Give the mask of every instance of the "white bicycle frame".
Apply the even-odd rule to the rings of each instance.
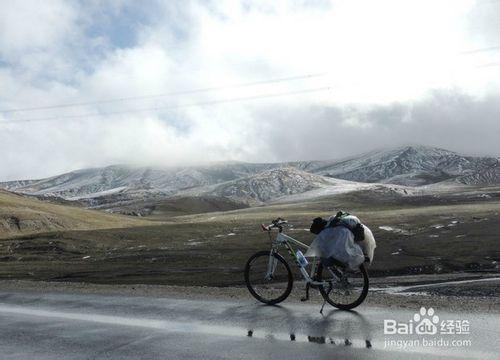
[[[316,271],[318,263],[318,258],[314,257],[311,263],[311,270],[310,275],[305,268],[306,267],[301,266],[297,258],[296,252],[290,244],[295,245],[307,251],[309,248],[309,246],[279,231],[275,239],[272,243],[272,249],[270,253],[267,271],[265,278],[267,280],[271,279],[273,275],[277,265],[277,259],[272,255],[278,252],[279,245],[284,245],[288,252],[294,259],[305,281],[310,284],[315,285],[324,285],[324,282],[318,281],[313,280],[312,278]],[[338,276],[332,272],[332,275],[338,280],[339,280]]]

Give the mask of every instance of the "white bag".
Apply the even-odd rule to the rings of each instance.
[[[373,261],[374,255],[374,251],[376,247],[376,242],[373,235],[372,231],[365,225],[363,225],[364,229],[364,240],[360,242],[357,242],[361,247],[365,256],[367,256],[370,260],[370,265]]]
[[[307,257],[314,257],[327,258],[332,257],[348,265],[352,269],[357,269],[364,261],[364,256],[362,248],[358,244],[354,243],[354,236],[350,230],[343,226],[337,226],[324,229],[314,240],[305,255]]]
[[[347,227],[343,226],[327,227],[317,235],[305,255],[307,257],[316,257],[327,258],[332,257],[348,265],[352,269],[357,269],[365,260],[365,256],[369,258],[371,264],[374,257],[374,251],[376,247],[376,243],[372,231],[365,225],[363,225],[364,231],[364,240],[359,242],[354,242],[354,235]],[[348,226],[353,227],[360,223],[359,219],[351,214],[342,218],[342,221]],[[333,217],[328,220],[332,221]]]

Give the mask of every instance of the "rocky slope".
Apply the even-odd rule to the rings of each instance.
[[[239,202],[252,204],[265,202],[285,196],[302,193],[323,187],[328,187],[333,185],[334,181],[322,176],[305,172],[292,167],[284,167],[265,171],[248,177],[242,178],[227,182],[205,189],[196,190],[199,194],[217,196],[232,199]]]

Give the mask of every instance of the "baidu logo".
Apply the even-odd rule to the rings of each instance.
[[[419,313],[415,313],[413,318],[416,324],[415,329],[415,333],[421,335],[435,335],[438,331],[437,323],[439,325],[439,317],[436,315],[434,315],[434,310],[432,307],[428,309],[421,307]]]
[[[437,346],[466,347],[471,346],[472,341],[462,336],[470,334],[470,321],[463,319],[442,319],[437,315],[432,307],[421,307],[409,320],[400,322],[393,319],[384,319],[384,335],[395,335],[395,337],[386,337],[384,341],[384,347],[389,347],[408,348],[418,346]],[[408,338],[402,337],[399,335],[421,335],[417,337],[413,336]],[[451,339],[449,335],[457,336]]]
[[[433,335],[437,334],[438,330],[439,317],[435,313],[434,309],[432,307],[427,309],[425,307],[421,307],[419,312],[415,313],[412,319],[407,322],[398,322],[392,319],[388,319],[384,320],[384,334],[392,335],[393,334],[404,334]]]

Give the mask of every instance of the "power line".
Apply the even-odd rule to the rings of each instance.
[[[500,66],[500,62],[492,62],[488,63],[476,66],[478,68],[486,68],[491,67]]]
[[[39,118],[33,118],[14,120],[0,121],[0,124],[14,123],[33,122],[67,119],[72,119],[107,116],[123,114],[156,111],[168,110],[193,107],[206,106],[244,101],[248,101],[266,98],[271,98],[317,92],[326,91],[332,89],[329,87],[322,87],[318,88],[306,89],[280,93],[256,95],[254,96],[215,100],[188,104],[186,104],[148,108],[129,110],[101,113],[83,114],[75,115],[55,116]]]
[[[492,46],[494,47],[489,47],[477,49],[470,50],[464,51],[462,51],[458,54],[462,55],[477,54],[475,53],[490,52],[500,50],[500,46]]]
[[[26,112],[31,111],[73,107],[89,105],[95,105],[111,103],[123,101],[149,99],[162,97],[175,96],[206,92],[218,90],[248,87],[264,84],[276,83],[300,80],[324,76],[327,73],[318,73],[314,74],[310,74],[265,80],[223,86],[209,87],[159,94],[127,97],[96,101],[83,102],[63,104],[25,108],[0,110],[1,113]]]

